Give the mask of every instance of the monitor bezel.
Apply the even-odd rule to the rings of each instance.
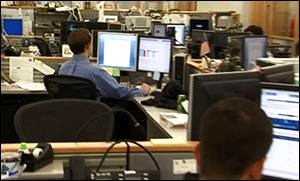
[[[174,39],[170,37],[165,37],[149,36],[139,36],[138,39],[138,45],[137,52],[138,50],[137,65],[137,71],[142,72],[157,72],[165,74],[167,74],[171,75],[172,73],[173,56],[173,51]],[[143,70],[139,69],[140,60],[139,59],[140,42],[141,38],[163,39],[169,40],[171,41],[170,52],[170,59],[169,68],[169,72],[162,72],[150,70]]]
[[[97,56],[96,60],[97,65],[103,68],[119,68],[121,72],[122,71],[135,72],[137,71],[138,59],[138,43],[139,37],[137,33],[124,33],[114,32],[102,31],[98,31],[97,34],[97,45],[99,42],[99,35],[102,34],[115,35],[119,35],[134,36],[136,39],[135,60],[135,68],[133,69],[129,67],[125,67],[109,66],[105,66],[100,64],[100,58],[99,53],[100,55],[100,49],[98,44],[97,47]]]

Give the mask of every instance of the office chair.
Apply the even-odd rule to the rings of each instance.
[[[47,100],[24,105],[16,112],[14,122],[15,128],[20,141],[27,142],[76,142],[82,141],[86,142],[91,141],[111,141],[114,127],[114,113],[108,106],[98,101],[95,101],[83,99],[50,99],[52,100]]]
[[[48,75],[44,76],[44,83],[47,90],[50,96],[54,98],[78,98],[96,100],[97,94],[97,90],[95,84],[91,81],[87,79],[80,77],[73,76],[67,75]]]

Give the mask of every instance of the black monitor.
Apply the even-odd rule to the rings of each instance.
[[[212,23],[211,19],[190,19],[190,35],[192,34],[192,30],[198,29],[199,30],[208,30],[212,29]]]
[[[98,45],[98,32],[108,32],[123,33],[136,34],[141,35],[145,35],[145,31],[143,30],[115,30],[109,29],[111,30],[102,31],[104,30],[92,30],[92,48],[91,53],[92,57],[97,57]]]
[[[299,180],[299,86],[283,84],[273,83],[262,83],[261,107],[265,112],[272,122],[273,128],[273,142],[269,151],[266,156],[266,160],[264,165],[263,174],[263,179],[270,180]]]
[[[122,33],[106,32],[98,32],[98,47],[97,62],[100,66],[105,67],[120,68],[120,70],[127,71],[136,71],[137,58],[138,36],[137,34]]]
[[[61,22],[61,42],[62,44],[66,44],[67,43],[67,39],[70,33],[75,30],[81,28],[85,28],[92,32],[92,30],[105,30],[109,29],[109,27],[108,23],[100,22],[87,22],[69,21],[65,21]]]
[[[184,46],[185,42],[185,25],[183,24],[166,24],[167,33],[172,29],[170,28],[175,28],[175,37],[174,37],[175,39],[174,44],[177,45]]]
[[[260,101],[260,95],[261,93],[259,77],[259,73],[254,71],[242,71],[238,72],[226,72],[203,74],[196,74],[190,75],[189,106],[188,130],[187,135],[188,140],[196,141],[200,139],[200,130],[201,120],[206,110],[215,103],[220,100],[227,97],[243,97],[255,102],[259,105]]]
[[[254,68],[256,64],[256,59],[261,58],[267,57],[267,52],[268,40],[267,36],[261,35],[245,35],[243,36],[238,36],[228,37],[228,43],[230,43],[235,46],[239,45],[239,47],[233,47],[236,49],[240,48],[239,53],[239,54],[241,61],[241,65],[245,70],[249,70]]]
[[[193,30],[192,31],[192,45],[196,47],[196,50],[200,51],[199,50],[200,48],[199,47],[203,41],[204,33],[206,34],[209,44],[211,48],[211,53],[209,54],[210,58],[220,59],[221,58],[221,54],[227,46],[228,38],[229,37],[241,35],[249,35],[249,33],[241,32],[229,32],[221,31],[203,30],[199,30],[195,29]],[[198,52],[198,55],[194,55],[195,58],[199,58],[199,52]],[[197,53],[197,52],[193,52],[196,53]]]
[[[155,72],[166,73],[170,73],[171,71],[172,55],[172,49],[173,43],[172,38],[162,37],[154,37],[140,36],[139,39],[139,47],[138,66],[138,70],[141,71]]]
[[[294,64],[292,64],[286,63],[288,64],[277,64],[269,66],[263,67],[262,66],[261,71],[260,80],[263,82],[267,82],[280,83],[293,84],[294,82]]]

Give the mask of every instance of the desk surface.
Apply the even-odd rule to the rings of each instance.
[[[107,149],[113,142],[72,142],[64,143],[51,143],[53,150],[55,154],[63,154],[84,153],[104,153]],[[183,151],[194,152],[195,146],[199,143],[196,141],[191,141],[183,142],[172,139],[154,139],[150,141],[141,142],[137,142],[141,144],[151,152],[178,152]],[[13,143],[11,144],[1,144],[1,152],[16,152],[19,148],[20,144]],[[111,151],[116,153],[125,152],[127,147],[125,143],[120,143],[114,147]],[[135,145],[130,143],[130,150],[133,152],[143,152],[142,149]],[[29,150],[33,150],[33,148],[38,145],[35,143],[27,143]]]
[[[172,138],[177,139],[183,140],[187,140],[187,128],[176,128],[168,127],[160,121],[160,113],[163,112],[178,112],[170,109],[160,108],[153,106],[142,105],[141,102],[142,101],[151,98],[151,96],[147,96],[149,97],[134,97],[134,100],[139,104],[142,109],[144,109],[148,116],[152,117],[156,124],[158,125],[166,131]]]
[[[1,94],[47,94],[49,93],[45,90],[46,91],[33,91],[25,90],[21,88],[14,85],[15,86],[11,85],[1,85]]]

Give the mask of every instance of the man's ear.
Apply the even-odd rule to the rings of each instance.
[[[201,149],[200,148],[201,146],[200,141],[196,146],[194,150],[194,156],[197,162],[197,166],[199,171],[200,171],[200,168],[202,164],[201,157]]]
[[[248,175],[248,179],[254,180],[258,180],[261,179],[262,175],[263,167],[264,167],[265,157],[263,158],[259,160],[258,160],[251,165],[249,169]]]

